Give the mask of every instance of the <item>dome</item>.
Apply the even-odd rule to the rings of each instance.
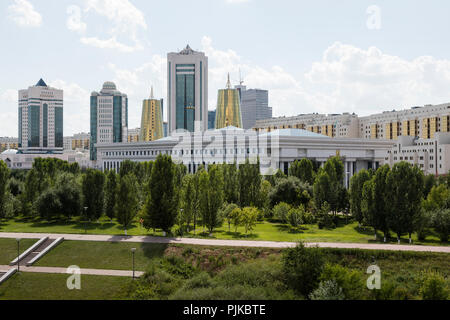
[[[94,90],[91,94],[91,96],[99,96],[99,93],[95,91]]]
[[[0,154],[5,155],[14,155],[18,153],[18,150],[12,149],[8,149],[6,150],[2,153]]]
[[[116,91],[117,89],[116,85],[114,84],[116,83],[110,82],[105,82],[103,85],[103,90],[111,90]]]

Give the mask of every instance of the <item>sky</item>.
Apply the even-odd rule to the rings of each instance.
[[[217,101],[217,90],[225,87],[229,71],[233,84],[238,84],[241,76],[248,88],[269,89],[269,103],[275,116],[289,116],[314,112],[327,114],[349,112],[363,116],[390,110],[399,110],[417,106],[450,102],[450,43],[448,39],[450,2],[446,0],[419,1],[415,0],[378,1],[354,0],[322,0],[310,1],[288,0],[69,0],[1,0],[0,6],[0,136],[18,136],[18,90],[28,88],[42,78],[51,86],[64,90],[64,136],[89,131],[89,96],[92,91],[99,91],[106,80],[115,82],[119,90],[129,96],[129,128],[139,127],[143,99],[148,98],[153,84],[156,97],[166,99],[166,58],[168,52],[177,52],[189,44],[193,49],[205,52],[209,59],[209,109],[214,111]]]

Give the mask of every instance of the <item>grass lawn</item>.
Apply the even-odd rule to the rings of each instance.
[[[17,258],[17,243],[16,239],[1,239],[0,237],[0,265],[9,265],[10,262],[16,258]],[[33,244],[38,240],[32,239],[22,239],[20,242],[20,253],[22,253],[26,250]]]
[[[125,299],[122,288],[132,280],[126,277],[95,276],[85,275],[81,275],[81,290],[68,290],[66,283],[69,275],[61,274],[27,273],[21,272],[15,275],[0,286],[0,300],[100,300],[104,300]]]
[[[132,270],[132,255],[131,248],[136,248],[135,257],[135,270],[141,271],[145,271],[152,260],[163,256],[168,244],[131,243],[95,242],[81,241],[64,241],[48,253],[33,266],[68,267],[75,264],[81,268],[123,270]]]
[[[258,223],[251,234],[245,235],[244,227],[239,227],[235,234],[233,225],[229,233],[227,223],[215,230],[211,238],[208,233],[203,233],[201,227],[197,229],[197,235],[192,232],[183,236],[190,237],[224,239],[242,239],[268,241],[297,241],[299,240],[319,242],[339,242],[362,243],[375,243],[374,236],[372,228],[359,229],[357,222],[346,224],[343,218],[336,229],[320,229],[315,225],[307,225],[295,230],[288,225],[279,223],[266,221]],[[58,233],[77,234],[85,234],[85,224],[77,220],[63,221],[48,221],[37,219],[16,218],[4,221],[0,221],[0,237],[2,232]],[[86,234],[113,235],[124,235],[124,230],[115,220],[112,222],[108,219],[103,217],[97,222],[90,222],[86,224]],[[162,236],[162,231],[152,232],[140,227],[138,223],[134,223],[127,231],[127,235],[141,235]],[[413,238],[414,244],[429,245],[450,245],[441,243],[436,235],[433,234],[427,237],[426,241],[419,241],[414,233]],[[405,235],[401,240],[405,244],[409,242]],[[378,243],[382,243],[382,234],[379,232]],[[396,239],[391,239],[391,243],[396,243]]]

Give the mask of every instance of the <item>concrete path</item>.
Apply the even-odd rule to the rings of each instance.
[[[120,270],[113,270],[91,269],[83,269],[82,267],[81,272],[82,275],[92,275],[109,276],[132,277],[132,271]],[[20,266],[20,272],[42,273],[59,274],[71,274],[67,272],[67,268],[47,267],[30,267]],[[9,266],[0,265],[0,273],[5,272],[12,268]],[[135,271],[135,277],[140,277],[145,273],[140,271]]]
[[[58,237],[64,237],[65,240],[86,241],[115,242],[150,243],[177,244],[186,244],[208,246],[248,247],[273,248],[285,248],[297,246],[295,242],[250,241],[242,240],[222,240],[206,239],[184,238],[170,238],[143,236],[121,236],[101,235],[67,234],[22,233],[0,233],[0,238],[26,238],[30,239],[41,238],[47,236],[51,238]],[[356,249],[379,250],[402,251],[429,252],[437,252],[450,253],[450,246],[446,247],[440,246],[405,245],[383,244],[338,243],[326,242],[309,242],[307,246],[318,246],[324,248],[337,248]]]

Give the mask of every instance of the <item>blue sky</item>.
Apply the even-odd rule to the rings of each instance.
[[[324,113],[354,112],[360,115],[427,104],[450,102],[450,43],[448,39],[450,3],[445,0],[424,1],[406,0],[384,1],[346,0],[335,1],[261,0],[167,0],[161,1],[135,0],[4,0],[0,2],[0,136],[17,136],[17,90],[33,85],[42,77],[48,84],[65,90],[64,131],[66,135],[89,130],[89,96],[91,91],[100,89],[104,81],[115,81],[119,90],[129,95],[129,123],[132,128],[140,126],[141,101],[149,95],[151,85],[155,86],[155,95],[166,99],[166,53],[182,49],[188,42],[194,49],[203,51],[210,57],[209,108],[215,109],[218,89],[225,86],[227,72],[231,73],[231,80],[237,84],[240,69],[247,87],[270,89],[270,104],[274,109],[275,116],[315,112]]]

